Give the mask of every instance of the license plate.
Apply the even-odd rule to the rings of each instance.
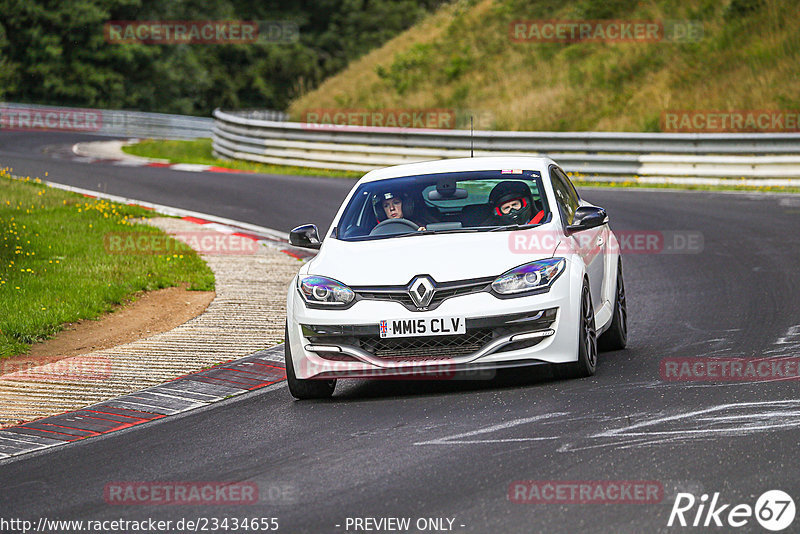
[[[391,320],[381,320],[379,324],[380,330],[380,337],[384,338],[451,335],[466,333],[466,319],[462,317],[448,317],[444,318],[428,318]]]

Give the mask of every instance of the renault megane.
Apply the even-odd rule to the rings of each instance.
[[[358,181],[343,203],[323,241],[314,225],[299,226],[289,234],[292,245],[318,249],[318,254],[301,268],[288,290],[285,352],[288,385],[292,395],[299,399],[328,397],[333,393],[337,378],[437,375],[444,370],[458,372],[543,364],[553,364],[562,376],[585,377],[595,373],[598,349],[624,349],[627,337],[627,311],[618,244],[604,209],[583,201],[563,170],[552,159],[536,157],[483,157],[415,163],[374,170]]]

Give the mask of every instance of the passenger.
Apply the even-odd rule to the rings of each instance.
[[[530,189],[525,183],[516,181],[505,181],[496,185],[490,193],[488,202],[492,209],[491,217],[483,224],[491,226],[495,225],[502,226],[515,224],[522,225],[539,223],[544,217],[544,211],[540,210],[534,215],[534,204]]]

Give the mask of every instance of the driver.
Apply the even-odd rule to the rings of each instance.
[[[403,219],[408,220],[413,210],[413,201],[407,194],[392,192],[386,192],[381,194],[376,194],[373,200],[373,209],[377,218],[379,223],[389,219]],[[419,226],[416,231],[422,231],[426,230],[425,226]],[[405,206],[407,214],[404,213]]]
[[[515,224],[522,225],[539,223],[544,216],[544,211],[540,210],[534,215],[534,203],[529,186],[522,182],[516,181],[503,181],[496,185],[490,193],[488,202],[492,209],[492,214],[488,224],[510,225]]]

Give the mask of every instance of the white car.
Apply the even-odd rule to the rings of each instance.
[[[313,224],[292,229],[289,240],[295,246],[320,249],[315,257],[303,265],[288,291],[285,347],[287,380],[291,394],[298,399],[331,397],[338,378],[439,376],[447,373],[552,363],[565,376],[584,377],[595,373],[598,349],[624,349],[627,336],[625,292],[618,244],[605,211],[582,200],[564,172],[551,159],[536,157],[483,157],[415,163],[370,171],[356,184],[339,209],[323,242]]]

